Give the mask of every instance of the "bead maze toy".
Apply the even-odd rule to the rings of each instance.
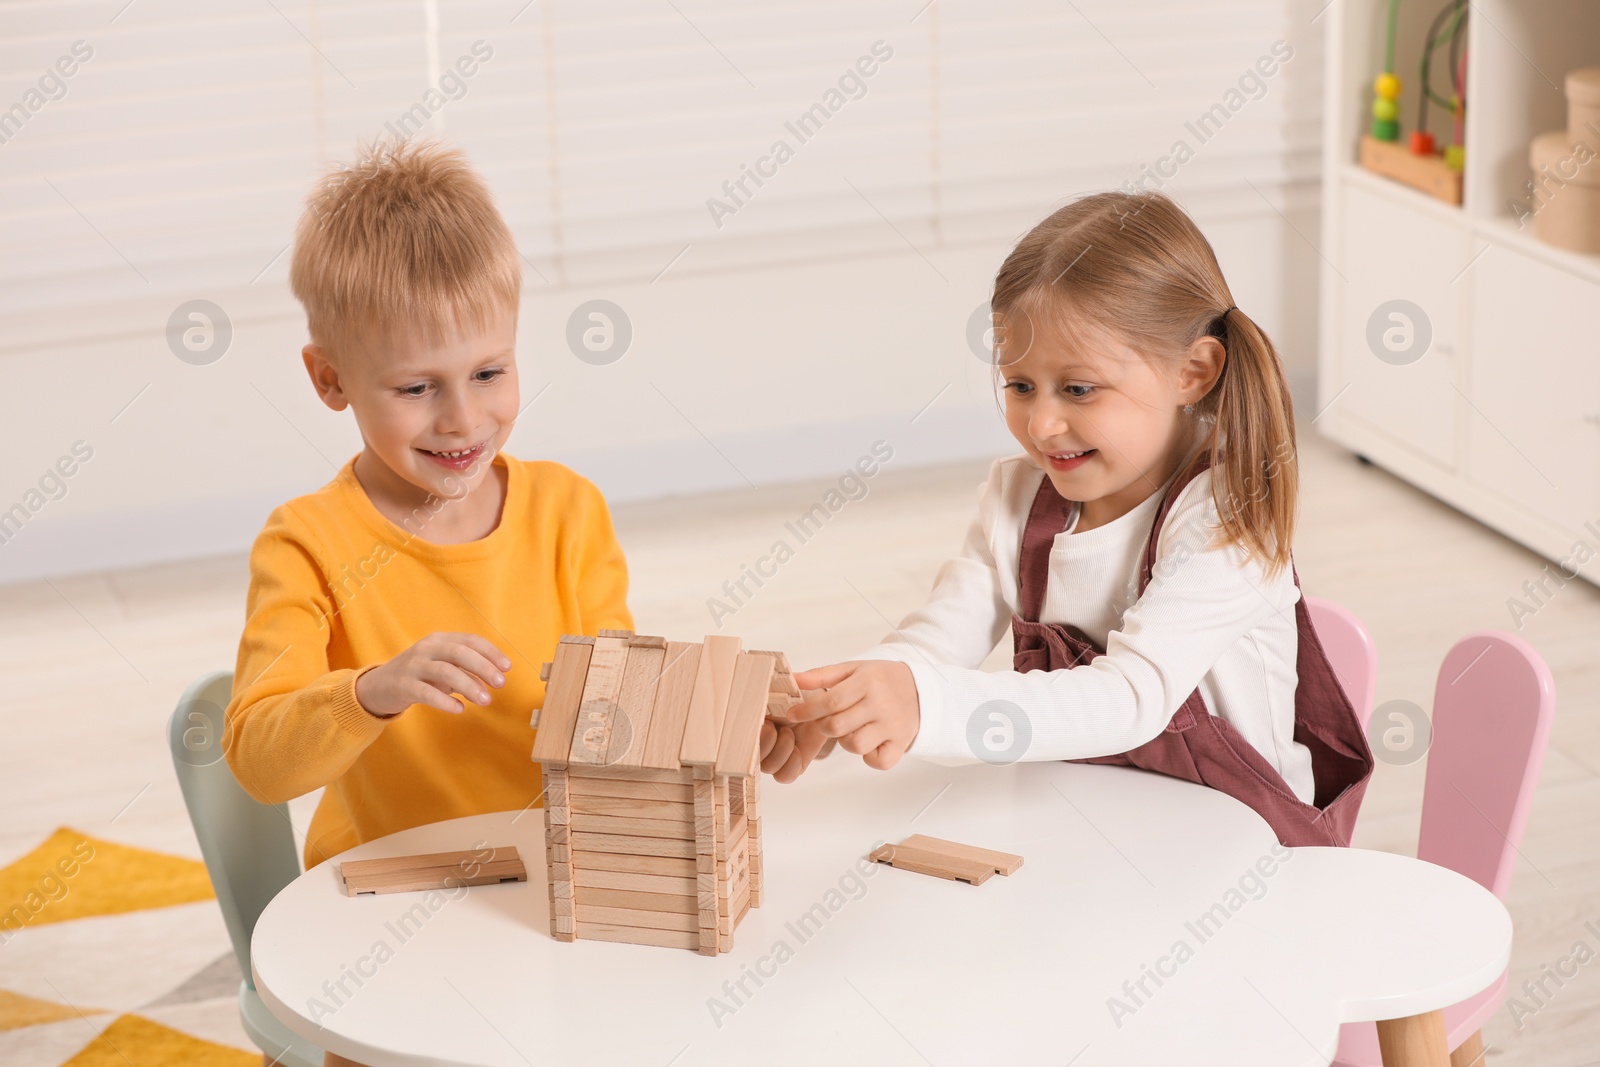
[[[1403,84],[1395,72],[1395,46],[1400,0],[1389,0],[1384,69],[1374,80],[1374,97],[1370,130],[1361,137],[1360,160],[1362,167],[1413,187],[1447,203],[1461,205],[1464,160],[1463,129],[1466,104],[1465,92],[1467,53],[1462,44],[1467,29],[1467,0],[1452,0],[1436,15],[1427,32],[1420,61],[1420,98],[1417,124],[1406,146],[1400,144],[1400,96]],[[1452,143],[1439,153],[1433,135],[1426,129],[1430,103],[1449,109],[1453,117]],[[1450,60],[1451,97],[1445,100],[1432,89],[1433,55],[1448,43]]]
[[[543,707],[535,713],[533,760],[542,764],[545,778],[546,859],[549,873],[551,925],[555,940],[590,939],[689,949],[708,956],[731,950],[733,932],[749,909],[760,905],[762,881],[758,764],[761,725],[769,713],[781,716],[800,696],[783,653],[743,650],[738,637],[709,635],[700,643],[676,642],[623,630],[601,630],[597,636],[561,636],[555,658],[540,671],[547,685]]]

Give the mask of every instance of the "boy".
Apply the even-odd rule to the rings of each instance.
[[[224,740],[227,761],[246,791],[263,803],[279,803],[326,785],[304,845],[307,868],[368,839],[425,823],[541,803],[541,769],[531,761],[530,711],[544,700],[537,665],[552,658],[560,635],[634,628],[626,603],[627,573],[605,501],[592,483],[558,463],[518,460],[500,453],[520,409],[514,346],[521,281],[519,253],[486,188],[459,151],[405,142],[366,149],[354,165],[331,172],[314,190],[297,230],[290,282],[307,313],[310,338],[302,356],[313,385],[328,408],[353,411],[365,446],[325,487],[276,508],[251,550],[251,580]]]

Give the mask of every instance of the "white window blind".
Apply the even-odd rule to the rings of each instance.
[[[284,291],[290,234],[308,186],[328,162],[350,157],[357,140],[419,126],[464,146],[489,180],[529,264],[529,284],[573,285],[673,271],[721,272],[762,264],[1010,239],[1062,198],[1132,179],[1183,140],[1194,148],[1169,187],[1237,189],[1245,176],[1262,190],[1315,179],[1321,81],[1306,12],[1281,0],[1229,4],[924,0],[751,3],[740,0],[521,0],[426,3],[156,0],[41,1],[0,6],[0,310],[31,339],[91,330],[109,307],[163,305],[225,289]],[[1238,109],[1228,110],[1227,95],[1280,38],[1296,50]],[[93,51],[57,89],[45,76],[80,43]],[[1187,124],[1222,103],[1214,135],[1202,142]]]

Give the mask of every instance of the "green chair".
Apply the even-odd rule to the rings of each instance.
[[[236,781],[222,754],[224,711],[231,698],[232,672],[218,671],[198,678],[185,691],[169,723],[169,743],[175,770],[242,975],[239,998],[242,1025],[249,1037],[264,1052],[264,1062],[291,1067],[322,1067],[324,1052],[291,1031],[267,1010],[254,986],[251,968],[251,936],[259,915],[278,892],[301,873],[287,805],[260,805]]]

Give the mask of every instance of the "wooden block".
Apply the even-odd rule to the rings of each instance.
[[[569,765],[603,765],[607,763],[613,733],[619,728],[620,706],[618,702],[628,653],[626,638],[604,636],[596,638],[583,687],[581,703],[576,718],[568,756]]]
[[[772,672],[772,657],[743,655],[737,660],[716,761],[717,773],[727,775],[753,775],[759,773],[759,736],[766,709],[766,696]]]
[[[597,631],[597,638],[605,638],[626,640],[635,636],[634,631],[626,629],[601,629]]]
[[[649,911],[667,911],[693,916],[698,914],[698,898],[691,894],[678,894],[591,887],[585,887],[583,891],[584,901],[589,904],[610,907],[628,908]]]
[[[649,635],[635,635],[628,639],[630,647],[645,647],[666,650],[667,642],[664,637]]]
[[[545,662],[541,664],[539,675],[540,680],[544,682],[549,682],[551,671],[553,666],[553,662]]]
[[[532,759],[547,764],[563,764],[567,761],[593,646],[569,642],[564,637],[558,644],[550,681],[546,688],[540,723],[532,752]]]
[[[344,862],[338,865],[341,888],[349,896],[365,893],[390,893],[494,884],[506,880],[527,881],[526,870],[516,849],[510,846],[488,850],[441,853]]]
[[[681,931],[699,934],[695,912],[686,913],[629,909],[579,903],[576,908],[575,917],[580,924],[592,922],[619,926]]]
[[[649,819],[693,823],[693,802],[662,799],[652,800],[632,797],[595,796],[580,794],[569,801],[570,810],[574,813],[612,816],[637,819]]]
[[[593,645],[595,641],[594,636],[582,635],[562,635],[558,640],[563,643]]]
[[[615,835],[581,832],[573,832],[571,836],[571,844],[579,851],[620,853],[645,856],[695,857],[695,841],[689,840],[636,836]]]
[[[1022,857],[1006,853],[998,853],[914,834],[933,847],[918,847],[905,842],[898,845],[883,845],[873,851],[869,858],[899,868],[949,879],[965,881],[979,886],[996,873],[1009,874],[1021,865]],[[973,858],[973,851],[983,857],[992,855],[999,858],[994,863],[986,858]]]
[[[655,639],[635,637],[629,641],[627,659],[619,699],[619,721],[612,733],[606,763],[625,766],[641,766],[656,691],[665,653],[665,648],[640,642]]]
[[[583,899],[585,888],[605,889],[668,894],[685,896],[698,895],[698,887],[695,879],[624,872],[596,870],[585,870],[580,867],[574,871],[574,895]]]
[[[746,821],[742,817],[726,827],[725,831],[720,834],[715,855],[718,860],[724,860],[733,854],[735,849],[747,847],[748,834]]]
[[[543,769],[544,791],[544,807],[565,806],[570,803],[568,774],[564,767],[547,766]]]
[[[1450,168],[1440,155],[1419,156],[1412,153],[1407,144],[1379,140],[1365,133],[1361,138],[1360,163],[1364,168],[1407,185],[1442,201],[1457,205],[1462,204],[1463,172]]]
[[[616,853],[576,852],[572,861],[573,865],[589,870],[603,870],[691,878],[696,875],[697,861],[694,857],[640,856]]]
[[[919,834],[913,834],[901,842],[902,846],[927,850],[986,864],[992,865],[997,873],[1008,876],[1016,871],[1023,863],[1023,856],[960,843]]]
[[[579,764],[569,766],[569,786],[574,789],[587,788],[590,781],[644,781],[671,784],[685,784],[690,780],[685,777],[686,769],[662,770],[658,769]]]
[[[551,824],[546,826],[546,845],[562,845],[569,844],[571,839],[568,824]]]
[[[569,843],[553,844],[547,840],[546,845],[547,856],[550,862],[570,862],[571,853]]]
[[[677,769],[680,765],[680,756],[691,699],[698,673],[702,647],[699,643],[668,642],[666,648],[650,718],[649,732],[640,761],[640,766],[664,769]]]
[[[575,813],[571,816],[571,829],[576,832],[671,839],[693,842],[695,838],[695,824],[690,820],[641,819],[602,815]]]
[[[716,762],[723,726],[741,640],[734,636],[707,635],[703,643],[680,750],[680,763],[711,768]]]
[[[583,777],[578,780],[577,788],[568,793],[570,797],[629,799],[647,802],[679,803],[693,805],[693,783],[686,781],[659,782],[590,777]]]
[[[585,939],[664,947],[700,949],[700,935],[695,932],[650,929],[595,922],[578,922],[577,935]]]
[[[553,916],[553,930],[559,939],[571,941],[575,928],[575,922],[573,916]],[[567,935],[563,938],[559,935]]]

